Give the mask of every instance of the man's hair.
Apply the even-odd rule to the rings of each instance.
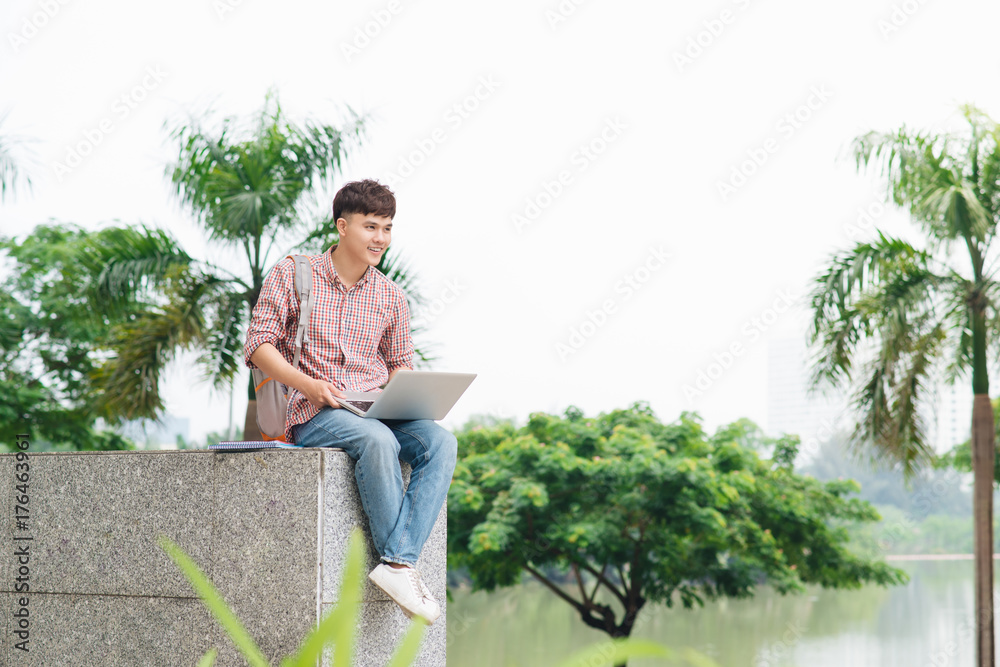
[[[379,183],[375,180],[367,179],[346,183],[336,194],[333,201],[333,213],[334,221],[349,214],[356,213],[363,215],[385,216],[391,219],[395,216],[396,204],[394,195],[388,187]]]

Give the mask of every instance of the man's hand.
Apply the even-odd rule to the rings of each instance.
[[[345,398],[345,394],[331,383],[327,381],[316,379],[312,379],[303,386],[301,391],[313,406],[319,409],[328,406],[332,408],[342,408],[335,398]]]
[[[334,385],[327,381],[309,377],[289,364],[271,343],[262,343],[251,356],[251,361],[272,378],[301,392],[312,405],[319,409],[324,407],[341,408],[340,404],[336,401],[337,397],[344,398],[345,394]]]

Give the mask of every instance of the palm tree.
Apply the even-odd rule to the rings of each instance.
[[[8,195],[8,190],[12,196],[22,186],[29,191],[32,185],[30,175],[24,170],[23,160],[15,156],[16,148],[26,142],[26,138],[6,134],[0,134],[0,202],[5,201]],[[0,117],[0,126],[2,126],[9,114],[9,110]]]
[[[94,259],[104,266],[92,296],[95,303],[109,311],[140,299],[153,305],[118,330],[119,353],[103,365],[99,377],[103,390],[98,397],[102,414],[111,421],[156,416],[163,408],[158,382],[163,368],[182,349],[199,350],[204,376],[220,389],[229,386],[241,364],[246,325],[269,268],[291,251],[318,251],[337,241],[331,220],[310,221],[309,207],[339,172],[349,146],[360,144],[367,120],[352,111],[343,129],[309,122],[299,125],[286,121],[277,100],[269,93],[255,123],[246,131],[228,117],[217,132],[206,129],[197,121],[175,126],[169,135],[180,144],[177,162],[167,169],[177,197],[204,229],[216,257],[236,254],[243,268],[237,271],[218,262],[195,261],[167,232],[133,228],[116,230]],[[378,268],[406,289],[411,279],[404,266],[386,255]],[[257,438],[255,397],[252,382],[248,383],[248,405],[244,438]]]
[[[921,408],[923,398],[939,370],[948,384],[970,373],[974,396],[972,423],[976,589],[977,657],[979,667],[994,666],[993,621],[993,563],[992,486],[995,448],[993,415],[989,397],[988,360],[997,358],[1000,328],[1000,288],[996,273],[996,253],[990,254],[1000,215],[1000,127],[974,106],[961,108],[971,133],[956,135],[936,135],[902,129],[889,133],[869,133],[854,139],[853,150],[859,171],[877,165],[892,202],[908,211],[926,237],[926,248],[878,232],[878,238],[833,256],[827,268],[817,278],[811,296],[813,322],[809,337],[817,352],[812,379],[814,387],[825,381],[848,386],[856,370],[862,375],[852,399],[860,417],[852,436],[852,444],[878,459],[899,463],[907,479],[932,461],[934,453]]]

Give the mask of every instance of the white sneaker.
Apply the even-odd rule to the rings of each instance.
[[[420,616],[430,625],[439,617],[441,612],[440,607],[427,587],[422,581],[418,572],[410,567],[394,568],[385,563],[381,563],[368,575],[370,580],[396,602],[408,617]]]

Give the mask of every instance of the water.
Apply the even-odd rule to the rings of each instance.
[[[801,595],[781,596],[764,587],[754,599],[717,601],[695,610],[646,605],[632,637],[652,639],[674,648],[688,646],[698,649],[724,667],[974,667],[973,565],[972,560],[899,562],[893,564],[911,574],[909,584],[886,589],[871,585],[855,591],[812,589]],[[454,667],[551,667],[583,646],[605,640],[607,636],[584,625],[573,609],[536,581],[520,587],[487,594],[456,590],[448,608],[448,665]],[[677,664],[659,660],[639,659],[629,661],[629,667]],[[579,595],[574,588],[564,590]]]

